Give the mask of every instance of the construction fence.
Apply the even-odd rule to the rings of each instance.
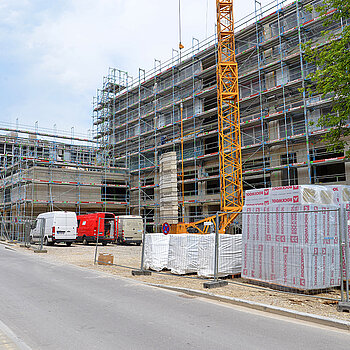
[[[26,217],[19,219],[9,220],[11,219],[5,219],[0,213],[0,221],[1,219],[0,228],[0,239],[5,240],[12,241],[25,242],[29,241],[29,237],[31,226],[35,223],[35,219],[31,219],[30,217]]]
[[[256,206],[246,206],[235,218],[229,229],[230,234],[218,234],[220,214],[232,215],[232,213],[217,213],[216,225],[208,222],[204,224],[209,225],[208,234],[168,234],[167,225],[174,217],[159,217],[164,225],[158,233],[147,233],[146,228],[149,218],[139,218],[138,223],[133,222],[135,218],[124,218],[128,222],[123,228],[130,227],[124,232],[125,243],[139,244],[142,239],[140,270],[145,272],[149,270],[177,275],[192,275],[197,278],[218,280],[241,275],[244,282],[289,292],[315,294],[339,287],[341,291],[341,301],[349,302],[350,244],[350,203],[340,207],[329,205],[298,205],[286,206],[280,205],[260,207]],[[105,255],[110,253],[109,248],[100,246],[104,237],[101,232],[97,237],[95,248],[94,263],[100,262],[100,252]],[[30,222],[28,221],[22,241],[29,243]],[[116,232],[119,236],[122,234],[117,225]],[[185,217],[185,222],[189,222],[193,217]],[[6,239],[6,232],[3,228],[2,235]],[[109,259],[107,264],[114,264]],[[99,227],[105,226],[100,222]]]
[[[265,287],[296,293],[318,294],[334,288],[341,288],[341,301],[349,302],[350,243],[350,203],[345,209],[334,206],[310,205],[305,206],[297,205],[289,207],[279,205],[274,208],[269,207],[263,208],[245,207],[243,211],[237,215],[229,230],[230,234],[220,234],[216,228],[220,225],[213,225],[205,235],[192,233],[187,234],[143,233],[143,246],[140,270],[166,271],[178,275],[194,274],[201,278],[229,278],[240,274],[245,281]],[[224,213],[217,212],[217,218],[219,224],[219,216]],[[165,223],[172,218],[162,218]]]

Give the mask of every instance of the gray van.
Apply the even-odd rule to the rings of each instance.
[[[117,243],[122,244],[127,244],[134,243],[140,245],[142,241],[143,231],[143,220],[141,216],[131,215],[125,215],[121,216],[116,216]]]

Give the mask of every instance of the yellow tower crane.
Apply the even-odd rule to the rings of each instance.
[[[241,149],[241,140],[239,106],[238,69],[235,54],[233,0],[216,0],[217,22],[218,51],[217,72],[217,93],[218,115],[219,151],[220,173],[221,210],[220,221],[219,232],[224,234],[227,228],[242,210],[243,204],[242,170]],[[170,233],[186,233],[190,231],[196,233],[207,233],[210,225],[205,225],[204,222],[210,222],[216,227],[216,216],[212,216],[205,219],[191,223],[180,223],[171,225]]]

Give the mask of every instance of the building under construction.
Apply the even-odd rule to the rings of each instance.
[[[216,37],[200,42],[193,38],[193,47],[179,55],[174,49],[172,59],[164,63],[154,60],[154,69],[148,72],[140,69],[137,79],[133,78],[126,72],[111,68],[95,98],[93,118],[95,135],[105,162],[112,167],[122,166],[129,169],[130,201],[130,213],[147,215],[150,223],[159,223],[164,197],[160,189],[163,174],[161,160],[163,154],[175,151],[174,160],[177,164],[177,181],[167,183],[173,202],[181,203],[183,186],[185,202],[185,215],[195,218],[217,212],[220,207],[220,195],[216,72],[217,54]],[[324,21],[332,12],[322,18],[317,11],[320,1],[304,0],[285,5],[274,3],[263,8],[256,2],[256,12],[235,24],[236,57],[239,69],[239,80],[243,175],[244,189],[297,184],[350,183],[350,173],[343,153],[329,153],[320,139],[326,131],[317,126],[317,121],[321,114],[332,113],[331,97],[308,93],[306,87],[312,86],[308,75],[316,69],[304,59],[302,44],[311,40],[314,45],[326,45],[329,37],[321,35]],[[340,33],[346,22],[334,22],[327,28],[331,34]],[[166,216],[178,216],[177,205],[166,212]]]
[[[94,144],[90,140],[77,137],[67,137],[54,134],[15,129],[11,132],[0,136],[0,205],[1,233],[13,239],[21,238],[24,228],[24,223],[36,218],[39,213],[56,210],[74,211],[78,214],[87,212],[108,211],[119,213],[127,213],[128,196],[127,169],[108,167],[101,159]]]

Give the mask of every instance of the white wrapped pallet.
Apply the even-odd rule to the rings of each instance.
[[[350,280],[350,261],[346,261],[347,256],[350,260],[350,203],[343,203],[342,206],[342,215],[344,216],[345,228],[344,233],[342,236],[342,242],[344,242],[344,246],[342,250],[343,262],[342,261],[343,271],[343,275],[345,278],[346,274],[346,266],[348,266],[348,277]]]
[[[218,248],[219,252],[218,273],[218,277],[222,277],[236,274],[241,272],[242,260],[242,234],[234,235],[225,235],[219,234],[219,244]],[[206,235],[201,235],[199,242],[198,253],[198,259],[199,263],[198,270],[198,275],[202,277],[214,277],[215,255],[215,234],[208,234]]]
[[[144,251],[144,269],[150,269],[156,271],[160,271],[164,269],[168,268],[169,241],[169,236],[162,234],[145,234]]]
[[[169,235],[169,246],[168,267],[172,273],[180,275],[190,273],[196,273],[198,270],[198,248],[199,240],[201,235],[193,234],[175,234],[173,235]]]
[[[330,190],[333,204],[344,204],[350,202],[350,186],[346,185],[328,185],[324,187],[326,187]]]
[[[323,289],[340,285],[338,220],[336,206],[328,205],[277,205],[243,208],[243,224],[242,231],[243,237],[242,277],[299,289]],[[262,217],[257,220],[256,216]]]
[[[270,190],[270,205],[281,204],[332,204],[332,200],[330,191],[327,187],[315,185],[296,185],[292,186],[272,187]]]
[[[330,190],[332,194],[333,203],[339,206],[340,212],[340,219],[344,225],[345,229],[342,232],[342,242],[345,244],[342,251],[343,259],[342,265],[343,267],[343,275],[345,279],[346,273],[346,264],[348,267],[348,278],[350,278],[349,273],[350,275],[350,261],[347,261],[347,256],[350,260],[350,185],[326,185]]]

